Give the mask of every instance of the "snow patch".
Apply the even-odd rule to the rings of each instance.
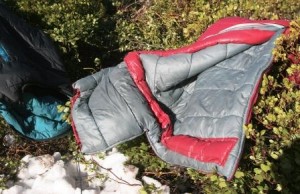
[[[22,164],[17,176],[18,177],[18,181],[12,184],[8,189],[0,191],[1,194],[58,194],[62,193],[67,194],[111,194],[115,193],[120,194],[139,194],[143,187],[143,183],[136,179],[138,172],[138,168],[134,166],[125,164],[128,158],[123,154],[114,149],[102,158],[97,155],[88,155],[84,157],[87,162],[81,163],[73,160],[69,161],[65,161],[61,159],[61,154],[57,152],[52,155],[45,155],[34,157],[30,155],[25,156],[22,160]],[[149,177],[142,177],[144,183],[149,184],[153,184],[161,194],[166,194],[170,193],[169,187],[161,184],[160,182]]]

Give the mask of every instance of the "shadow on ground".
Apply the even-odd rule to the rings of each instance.
[[[299,139],[294,141],[291,145],[283,150],[283,154],[279,158],[277,163],[274,163],[272,167],[274,172],[278,172],[278,174],[275,174],[276,179],[277,183],[281,184],[282,188],[282,193],[289,193],[293,194],[296,193],[300,193],[300,141]]]

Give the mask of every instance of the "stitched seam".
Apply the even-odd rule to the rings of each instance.
[[[157,84],[157,80],[156,79],[158,62],[159,61],[161,57],[159,57],[156,62],[155,66],[154,75],[154,84],[153,82],[154,86],[153,87],[154,91],[153,92],[155,96],[157,92],[158,94]],[[143,64],[142,67],[144,70]]]
[[[217,117],[217,116],[201,115],[188,115],[186,116],[181,119],[182,121],[182,123],[185,119],[190,118],[198,118],[196,117],[201,118],[217,119],[222,119],[226,117],[238,117],[243,118],[242,116],[236,115],[226,115]]]
[[[252,83],[244,83],[244,84],[237,88],[233,90],[232,89],[220,88],[199,88],[194,90],[194,92],[198,92],[202,90],[218,90],[221,91],[219,90],[230,91],[236,91],[240,89],[244,86],[248,85],[252,86],[250,85],[254,86],[253,85]]]
[[[226,68],[228,67],[220,66],[219,64],[215,66],[218,68],[229,70],[233,70],[237,71],[246,72],[246,69],[230,68]]]
[[[191,54],[190,57],[190,61],[189,65],[190,63],[189,68],[188,74],[186,78],[186,80],[189,76],[190,78],[190,75],[192,63],[193,54]]]

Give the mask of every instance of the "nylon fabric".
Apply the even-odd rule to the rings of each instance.
[[[74,129],[77,134],[82,147],[82,151],[86,153],[93,153],[106,150],[123,142],[127,141],[145,133],[155,153],[166,162],[196,169],[206,173],[216,172],[230,180],[234,176],[243,149],[244,137],[243,125],[248,122],[250,111],[255,99],[262,74],[272,64],[272,51],[275,39],[288,28],[288,21],[279,20],[275,21],[254,21],[241,18],[225,18],[215,23],[193,44],[177,49],[165,51],[138,51],[128,53],[123,62],[118,65],[82,79],[73,84],[74,89],[78,91],[78,95],[73,98],[73,105],[72,112],[74,123]],[[93,120],[89,125],[87,120]]]
[[[23,136],[35,140],[39,141],[46,140],[63,135],[69,127],[68,123],[65,122],[62,118],[63,113],[57,113],[57,106],[64,103],[50,96],[42,97],[37,97],[31,94],[27,93],[23,97],[22,103],[18,104],[7,105],[0,102],[0,113],[7,122],[8,124],[12,125],[17,132]]]

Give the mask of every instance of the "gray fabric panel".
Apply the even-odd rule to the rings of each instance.
[[[96,152],[100,148],[104,148],[108,146],[103,138],[101,133],[98,128],[87,104],[90,96],[93,90],[101,80],[103,75],[110,71],[106,69],[102,71],[90,76],[83,78],[79,80],[73,84],[73,88],[80,91],[80,97],[76,101],[72,108],[72,115],[73,121],[76,127],[76,130],[80,138],[81,144],[81,148],[82,152],[87,153],[92,153]]]
[[[132,111],[123,97],[130,96],[131,104],[135,102],[135,106],[144,112],[151,117],[151,113],[148,107],[143,108],[140,106],[145,106],[145,100],[139,93],[136,87],[130,77],[123,63],[117,68],[107,69],[95,74],[82,79],[78,81],[74,84],[74,88],[80,90],[81,95],[79,99],[77,99],[72,111],[72,116],[82,144],[82,151],[85,153],[93,153],[106,150],[120,143],[134,138],[140,135],[144,132]],[[153,124],[143,123],[143,125],[147,125],[152,127]],[[144,122],[152,120],[148,118]],[[143,118],[142,113],[139,117]],[[136,96],[132,96],[135,92]]]
[[[153,55],[148,55],[144,54],[140,55],[141,60],[145,69],[145,73],[147,82],[155,97],[163,104],[168,107],[172,106],[179,98],[184,99],[180,97],[184,91],[184,87],[188,87],[188,84],[193,83],[193,80],[189,80],[203,71],[221,61],[249,48],[249,45],[239,44],[220,44],[215,46],[209,47],[198,52],[191,54],[179,54],[166,57],[160,57]]]
[[[172,55],[168,57],[160,57],[157,62],[157,65],[155,75],[155,79],[154,81],[156,89],[160,92],[161,91],[165,91],[176,85],[189,77],[191,65],[191,58],[192,54],[175,54],[177,55]],[[152,63],[151,61],[148,62]]]
[[[97,126],[94,119],[92,114],[91,114],[88,106],[86,100],[77,100],[72,109],[72,115],[73,121],[76,127],[76,130],[80,138],[81,143],[82,147],[81,146],[81,151],[85,153],[94,153],[98,151],[102,148],[103,149],[107,147],[109,147],[108,146]]]
[[[117,90],[119,95],[120,95],[126,104],[138,125],[140,129],[135,133],[138,135],[148,129],[152,129],[158,126],[156,119],[153,114],[151,109],[149,108],[148,103],[137,87],[134,83],[126,68],[124,63],[121,64],[117,66],[120,68],[120,71],[115,71],[110,75],[111,81],[114,86]],[[128,130],[133,130],[129,128],[128,128]],[[147,129],[145,128],[147,125]]]
[[[241,44],[237,45],[229,44],[220,44],[215,46],[209,47],[198,52],[190,54],[177,54],[166,57],[156,57],[152,55],[146,55],[144,54],[140,55],[141,60],[145,69],[147,82],[154,88],[153,92],[155,93],[158,91],[165,91],[175,86],[185,80],[197,75],[206,69],[216,64],[221,61],[249,48],[249,45],[245,45]]]
[[[88,104],[94,119],[106,143],[109,147],[116,144],[124,139],[129,139],[134,136],[138,135],[140,132],[140,128],[137,123],[126,103],[122,97],[119,93],[115,88],[110,79],[115,78],[111,75],[105,77],[97,86],[94,90],[90,97]],[[129,128],[131,130],[125,130]]]
[[[158,62],[159,56],[155,55],[147,55],[141,54],[140,57],[140,59],[142,63],[145,70],[146,78],[147,83],[150,89],[155,93],[156,93],[155,84],[154,79],[155,81],[155,75],[157,64],[158,63],[150,63],[157,60]]]

